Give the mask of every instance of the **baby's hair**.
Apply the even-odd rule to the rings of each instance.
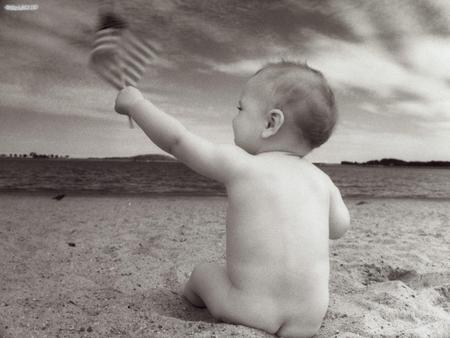
[[[275,63],[269,63],[255,73],[253,77],[259,75],[264,76],[271,87],[271,105],[270,109],[280,109],[287,116],[292,118],[296,127],[300,129],[304,139],[310,143],[311,148],[316,148],[326,142],[331,135],[337,120],[337,111],[334,95],[323,74],[319,71],[310,67],[306,63],[301,63],[283,60]]]

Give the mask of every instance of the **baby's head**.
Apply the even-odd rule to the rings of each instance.
[[[337,112],[334,95],[322,73],[305,64],[283,61],[276,63],[271,63],[265,66],[253,75],[247,83],[242,93],[238,108],[239,112],[233,121],[233,127],[236,144],[250,153],[255,154],[267,151],[286,151],[304,155],[325,142],[330,137],[337,119]]]

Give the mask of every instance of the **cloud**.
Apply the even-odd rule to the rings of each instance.
[[[283,58],[303,61],[323,71],[335,90],[342,113],[343,127],[339,133],[354,133],[359,127],[361,137],[388,134],[403,137],[405,143],[416,133],[438,131],[442,136],[450,118],[450,63],[450,3],[446,0],[428,1],[424,0],[372,1],[346,0],[301,1],[293,0],[269,1],[212,0],[208,1],[145,0],[116,1],[115,10],[129,22],[132,29],[160,46],[159,56],[146,71],[139,85],[148,97],[199,133],[215,138],[229,138],[229,111],[233,111],[239,88],[250,75],[267,63]],[[0,68],[2,79],[0,86],[2,111],[14,110],[53,118],[61,115],[61,121],[77,121],[81,119],[101,124],[101,120],[113,124],[117,118],[112,110],[115,92],[94,75],[87,65],[92,38],[97,25],[99,4],[106,2],[45,0],[40,2],[40,9],[33,13],[1,13],[0,30],[1,45]],[[145,144],[140,138],[139,148]]]
[[[246,76],[255,73],[259,69],[265,64],[270,61],[270,58],[259,58],[261,59],[243,60],[226,64],[224,63],[208,62],[212,70],[229,74],[241,76]]]
[[[442,37],[430,35],[423,35],[405,39],[403,43],[404,47],[402,52],[402,56],[407,64],[411,66],[415,71],[425,76],[431,76],[443,81],[450,75],[450,36]]]
[[[303,52],[311,66],[322,70],[334,88],[356,104],[361,101],[360,108],[373,114],[388,116],[394,115],[412,119],[408,122],[424,124],[429,121],[435,125],[441,122],[443,126],[450,118],[450,95],[448,95],[448,75],[450,71],[450,38],[432,36],[423,34],[413,38],[405,37],[401,42],[402,63],[376,39],[368,39],[364,42],[355,42],[343,40],[320,34],[314,31],[308,31],[309,40]],[[263,66],[267,62],[276,60],[273,53],[268,53],[258,58],[241,60],[229,63],[209,62],[212,70],[237,76],[248,76]],[[280,55],[293,59],[297,58],[294,51],[279,46]],[[358,87],[360,97],[349,93]]]
[[[121,3],[116,9],[126,18],[130,18],[130,23],[133,29],[159,41],[164,45],[166,56],[171,60],[184,65],[203,60],[228,63],[237,61],[241,58],[254,58],[277,46],[301,48],[305,42],[307,38],[303,33],[304,28],[348,40],[356,39],[352,31],[345,22],[338,17],[324,11],[319,7],[301,6],[294,2],[286,0],[280,1],[223,1],[219,0],[182,2],[173,0],[162,3],[135,0]]]
[[[420,111],[421,117],[443,117],[450,118],[448,107],[450,103],[450,98],[445,78],[450,70],[446,60],[450,50],[450,39],[438,38],[427,36],[419,36],[415,39],[404,40],[402,53],[406,55],[407,65],[400,63],[378,43],[369,41],[363,44],[332,39],[324,36],[316,36],[311,41],[311,50],[315,51],[310,61],[311,65],[323,70],[333,84],[338,87],[358,87],[375,94],[380,103],[391,101],[394,97],[398,103],[390,103],[391,113],[407,114],[414,115]],[[399,98],[398,93],[408,93],[407,97]]]
[[[450,121],[450,100],[442,100],[440,101],[436,101],[414,102],[409,101],[393,103],[388,105],[387,106],[389,112],[415,118],[415,120],[424,124],[425,126],[427,122],[430,122],[437,126],[441,124],[443,128],[447,128]]]
[[[243,58],[237,61],[227,63],[211,60],[206,60],[204,61],[211,71],[215,71],[241,77],[247,77],[251,75],[268,63],[274,62],[278,62],[282,60],[286,60],[300,62],[309,62],[310,58],[309,50],[305,48],[296,49],[281,45],[268,45],[259,53],[258,57],[247,59],[249,58]]]
[[[57,84],[47,88],[49,92],[31,95],[19,85],[3,84],[2,89],[2,100],[0,105],[2,112],[7,113],[11,108],[20,109],[31,114],[61,115],[82,117],[90,119],[114,119],[114,113],[113,108],[115,96],[115,92],[111,90],[103,90],[97,87],[75,87],[67,85],[62,87]]]

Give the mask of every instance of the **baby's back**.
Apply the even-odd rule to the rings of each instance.
[[[328,285],[329,263],[328,253],[329,199],[329,178],[313,165],[297,157],[284,155],[260,154],[254,160],[246,174],[237,178],[227,186],[229,205],[227,220],[227,269],[230,280],[235,287],[243,291],[271,299],[287,315],[303,312],[307,308],[316,307],[322,317],[328,303]]]

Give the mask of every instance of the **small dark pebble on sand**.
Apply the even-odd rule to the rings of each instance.
[[[91,326],[90,325],[87,329],[87,332],[92,332],[93,330]]]
[[[72,247],[75,247],[77,245],[73,242],[68,242],[67,244]]]
[[[51,199],[54,199],[59,201],[63,199],[66,195],[64,194],[60,194],[55,196]]]
[[[356,203],[356,205],[360,205],[367,204],[367,202],[365,201],[360,201]]]

